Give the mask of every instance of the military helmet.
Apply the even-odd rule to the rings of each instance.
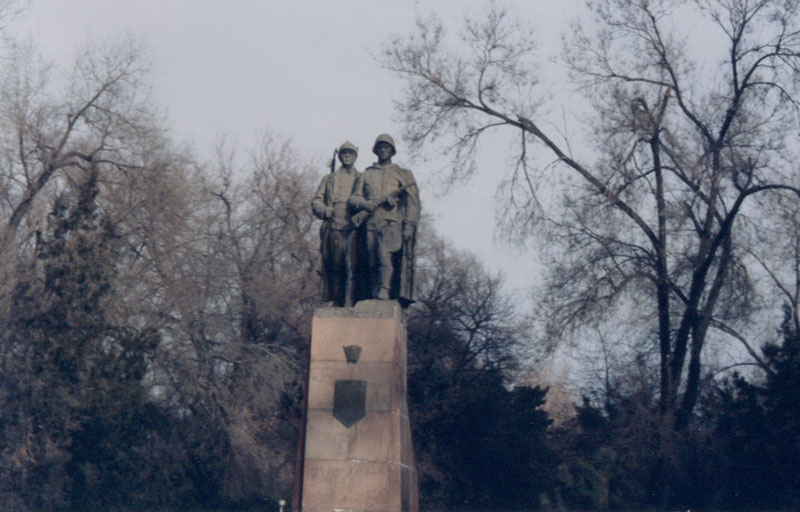
[[[389,135],[384,133],[379,135],[376,139],[372,149],[373,153],[377,154],[376,149],[378,143],[383,142],[387,143],[391,146],[393,151],[393,155],[396,154],[396,147],[393,138]]]
[[[348,140],[343,143],[338,150],[340,154],[343,150],[351,150],[358,154],[358,148],[352,143]]]

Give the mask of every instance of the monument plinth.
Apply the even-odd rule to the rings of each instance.
[[[418,512],[417,478],[413,457],[406,393],[406,334],[402,310],[396,301],[380,300],[361,301],[353,308],[321,308],[316,311],[313,320],[302,480],[302,512]]]

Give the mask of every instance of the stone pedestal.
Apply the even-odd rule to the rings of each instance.
[[[417,478],[414,465],[406,396],[406,334],[401,309],[395,301],[362,301],[352,308],[319,308],[313,319],[302,486],[302,512],[418,512]],[[357,349],[350,348],[350,363],[345,350],[345,346],[360,346],[357,362],[351,362]],[[350,381],[350,385],[341,384],[335,396],[336,381]],[[359,405],[363,405],[364,416],[353,423],[360,415]],[[365,395],[360,395],[364,385],[354,381],[366,382]],[[334,401],[338,411],[334,416]]]

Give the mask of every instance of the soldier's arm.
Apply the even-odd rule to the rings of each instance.
[[[327,205],[325,201],[325,194],[330,174],[322,179],[315,195],[311,202],[311,207],[312,211],[317,218],[324,220],[329,216],[326,213]]]
[[[404,221],[407,224],[416,226],[419,222],[421,209],[419,190],[416,184],[413,174],[410,170],[405,170],[406,178],[411,185],[406,189],[406,209]]]
[[[365,198],[363,194],[364,182],[364,175],[367,173],[362,173],[357,177],[354,187],[353,192],[348,201],[348,204],[356,210],[367,210],[371,212],[375,209],[375,204],[371,201]]]

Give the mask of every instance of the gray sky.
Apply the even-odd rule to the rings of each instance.
[[[472,250],[493,270],[504,270],[510,289],[523,289],[534,279],[535,267],[527,253],[516,250],[494,237],[494,195],[501,168],[505,166],[505,141],[487,145],[479,162],[486,168],[471,184],[446,190],[431,184],[443,162],[413,162],[399,139],[401,127],[392,121],[396,117],[392,103],[402,92],[402,83],[380,68],[369,54],[386,44],[391,34],[409,33],[417,15],[433,11],[448,21],[460,21],[467,12],[480,12],[488,2],[472,0],[416,2],[411,1],[323,0],[278,1],[254,0],[30,0],[30,9],[19,25],[30,32],[46,57],[68,65],[74,50],[89,38],[100,41],[129,34],[144,41],[154,62],[154,97],[166,113],[177,141],[189,141],[203,157],[219,137],[223,135],[243,148],[252,147],[258,133],[269,127],[277,136],[291,138],[295,146],[320,161],[321,172],[333,149],[347,138],[361,148],[356,166],[362,169],[374,160],[369,148],[378,132],[392,133],[398,141],[397,162],[412,169],[422,186],[423,209],[434,216],[437,230],[457,247]],[[573,0],[523,0],[506,2],[521,19],[540,33],[539,40],[557,45],[558,37],[574,14]],[[544,44],[544,53],[555,51]]]

